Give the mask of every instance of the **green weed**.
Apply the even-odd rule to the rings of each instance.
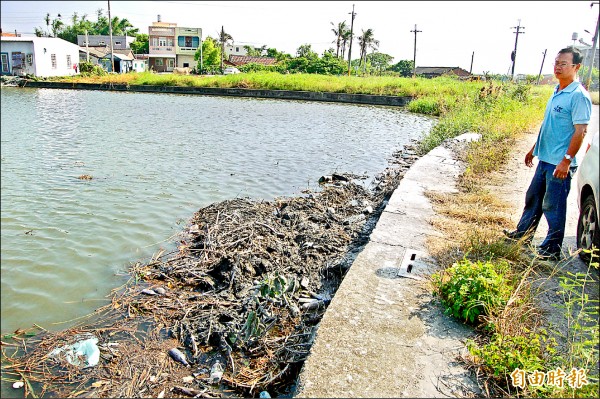
[[[512,283],[507,274],[509,267],[508,263],[504,262],[495,263],[478,261],[474,262],[465,259],[440,272],[432,275],[432,279],[443,304],[447,307],[446,312],[461,320],[473,323],[479,320],[479,316],[486,315],[495,309],[503,308],[508,301],[512,290]]]

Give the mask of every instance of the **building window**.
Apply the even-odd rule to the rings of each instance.
[[[152,37],[152,46],[157,47],[158,45],[158,39],[154,37],[153,39]]]
[[[25,54],[20,52],[13,52],[12,55],[13,68],[24,68],[25,66]]]
[[[9,65],[8,54],[6,53],[1,53],[1,68],[2,73],[8,73],[9,71]]]
[[[27,54],[26,58],[27,62],[27,64],[31,66],[33,63],[33,54]]]
[[[51,61],[52,69],[56,69],[57,68],[56,55],[57,54],[51,54]]]
[[[72,66],[71,59],[71,55],[66,55],[67,64],[67,68],[70,69]]]
[[[234,51],[239,52],[240,51],[238,46],[237,48],[236,46],[236,50]]]
[[[190,36],[186,36],[185,39],[185,47],[191,47],[193,46],[192,41],[192,37]]]
[[[155,65],[157,66],[161,66],[162,68],[163,64],[163,60],[159,58],[158,57],[155,61]]]
[[[166,40],[166,38],[164,37],[159,37],[158,42],[160,43],[157,45],[161,46],[165,46],[167,45]]]
[[[120,41],[115,41],[115,45],[118,46],[119,46],[123,43]]]
[[[167,39],[168,43],[168,46],[171,47],[174,45],[173,38],[169,38]]]
[[[189,63],[183,63],[183,66],[184,68],[189,67]]]

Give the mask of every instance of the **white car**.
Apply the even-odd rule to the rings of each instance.
[[[577,247],[585,250],[589,250],[593,247],[600,248],[600,244],[599,207],[599,135],[598,129],[587,148],[586,152],[578,169],[577,181],[578,191],[578,203],[580,212],[577,227]],[[580,256],[582,260],[589,262],[591,256],[590,252],[581,251]]]
[[[233,67],[228,67],[224,69],[223,74],[226,75],[233,74],[237,74],[241,73],[237,68]]]

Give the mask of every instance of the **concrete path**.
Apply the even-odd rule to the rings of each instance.
[[[452,148],[473,139],[475,135],[463,135],[433,150],[413,164],[391,197],[372,234],[369,242],[350,268],[321,321],[313,347],[301,373],[297,397],[419,397],[424,398],[461,396],[479,392],[476,383],[468,377],[468,372],[454,360],[464,350],[464,341],[472,331],[447,316],[434,304],[422,276],[429,275],[434,269],[433,262],[428,256],[425,245],[428,235],[439,235],[428,222],[435,215],[430,202],[424,195],[425,191],[456,192],[455,182],[463,169]]]

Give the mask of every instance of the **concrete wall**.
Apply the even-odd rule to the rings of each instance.
[[[279,99],[336,102],[391,106],[405,106],[411,101],[411,97],[388,96],[376,95],[300,91],[247,89],[231,88],[210,88],[196,87],[135,85],[129,86],[121,84],[96,84],[30,81],[24,84],[25,87],[68,89],[99,90],[142,92],[173,93],[186,94],[264,98]]]

